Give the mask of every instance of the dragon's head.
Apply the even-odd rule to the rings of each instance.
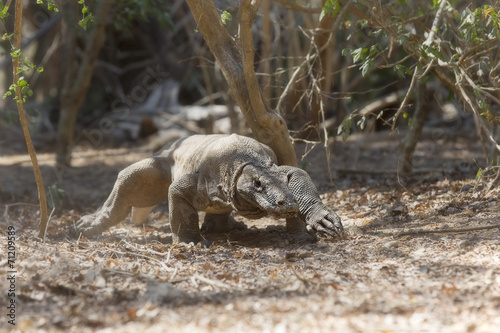
[[[246,164],[237,179],[235,192],[236,198],[235,207],[241,215],[251,218],[258,218],[268,214],[280,218],[286,218],[296,216],[299,210],[298,204],[294,196],[288,188],[286,175],[281,175],[278,171],[277,165],[271,164],[265,167]]]

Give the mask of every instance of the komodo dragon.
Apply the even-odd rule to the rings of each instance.
[[[76,224],[76,231],[87,236],[96,235],[117,224],[127,216],[132,208],[132,219],[135,224],[143,223],[154,206],[168,199],[169,211],[169,219],[174,241],[198,243],[202,240],[198,218],[198,211],[206,212],[205,223],[224,223],[231,220],[229,214],[234,210],[246,218],[255,219],[268,215],[280,218],[287,218],[287,230],[293,232],[320,232],[335,236],[343,233],[342,221],[333,210],[323,204],[308,174],[299,168],[288,166],[278,166],[276,155],[269,147],[250,138],[233,134],[231,135],[197,135],[178,140],[167,145],[153,156],[131,165],[120,172],[111,193],[102,207],[94,214],[83,216]]]

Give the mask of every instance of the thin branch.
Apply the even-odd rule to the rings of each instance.
[[[356,116],[364,116],[368,115],[373,114],[378,111],[386,108],[397,103],[405,93],[405,90],[398,90],[375,100],[371,101],[365,105],[351,113],[351,117]]]
[[[493,137],[492,135],[481,116],[479,110],[478,112],[478,107],[474,101],[470,98],[465,90],[462,86],[462,84],[458,83],[457,85],[461,93],[462,97],[467,103],[470,107],[472,111],[475,118],[476,122],[484,132],[488,134],[487,136],[489,140],[495,148],[496,150],[500,152],[500,146]],[[455,69],[455,75],[457,78],[461,76],[459,74]],[[479,134],[481,137],[480,133]]]
[[[30,158],[32,163],[36,181],[40,205],[40,228],[38,237],[43,238],[45,237],[45,231],[47,227],[48,219],[48,215],[47,200],[43,180],[38,163],[35,149],[33,145],[28,127],[27,120],[24,112],[23,101],[23,97],[21,92],[21,88],[18,84],[19,78],[19,56],[12,57],[13,65],[13,81],[16,86],[16,102],[21,124]],[[21,44],[22,18],[23,4],[23,0],[16,0],[15,5],[14,43],[13,48],[16,51],[20,50]]]
[[[441,20],[442,15],[444,10],[444,8],[447,2],[447,0],[441,0],[441,2],[433,22],[431,30],[425,42],[424,41],[424,45],[428,46],[432,44],[434,40],[434,37],[438,29],[438,26]]]
[[[431,30],[427,38],[422,45],[430,46],[434,41],[434,37],[437,31],[442,15],[445,6],[447,2],[446,0],[442,0],[439,8],[434,19]],[[416,77],[417,79],[418,73],[418,67],[415,67],[411,82],[406,95],[401,104],[398,110],[393,118],[393,123],[391,129],[392,133],[395,130],[396,122],[404,107],[413,89],[415,82]],[[434,63],[434,59],[426,66],[428,66],[424,73],[418,77],[420,79],[426,75],[428,71],[432,68]],[[421,55],[418,60],[418,62],[422,63],[424,59]]]
[[[479,91],[483,94],[488,97],[500,106],[500,99],[499,99],[490,93],[475,84],[474,82],[465,71],[461,66],[460,68],[459,68],[462,74],[462,75],[467,81],[474,89],[474,90]]]
[[[323,9],[321,8],[316,8],[306,7],[296,4],[296,3],[289,0],[274,0],[274,1],[279,3],[288,9],[290,9],[297,12],[308,13],[313,13],[317,14],[321,13]]]
[[[405,107],[411,93],[415,84],[417,76],[418,76],[418,67],[415,67],[415,68],[410,85],[404,98],[401,104],[396,113],[392,119],[393,123],[391,128],[391,132],[393,133],[395,129],[397,119],[403,110],[404,106]]]
[[[481,55],[493,50],[493,49],[497,48],[497,45],[494,46],[482,51],[478,53],[475,53],[476,50],[496,40],[492,39],[485,42],[479,44],[467,51],[463,54],[462,55],[457,62],[457,65],[460,65],[467,60],[469,60],[469,55],[472,54],[470,58],[476,58]]]
[[[6,8],[10,7],[12,0],[8,0],[7,4],[3,7],[8,7]]]
[[[388,64],[384,65],[380,65],[376,67],[379,69],[390,68],[396,67],[394,66],[401,64],[407,60],[413,57],[410,53],[409,55],[408,55],[402,59],[393,63]],[[389,56],[388,58],[390,58]]]
[[[307,55],[304,61],[297,67],[292,75],[289,80],[278,101],[276,108],[277,111],[280,112],[285,99],[288,94],[297,81],[297,77],[302,71],[306,66],[310,65],[310,62],[315,60],[326,48],[330,46],[331,36],[330,34],[329,40],[319,49],[314,45],[311,39],[311,45]],[[337,17],[332,27],[331,31],[335,31],[340,25],[342,19],[350,8],[353,0],[348,0],[343,6],[341,10],[337,15]],[[313,54],[313,50],[317,50],[317,52]],[[308,35],[304,33],[306,36]]]

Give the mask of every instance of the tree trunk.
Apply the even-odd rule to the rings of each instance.
[[[231,37],[222,23],[219,15],[212,1],[204,0],[186,0],[189,6],[200,31],[213,55],[219,64],[229,86],[231,93],[240,107],[247,122],[257,140],[271,147],[278,157],[279,163],[296,166],[297,162],[295,152],[289,137],[288,129],[283,118],[271,110],[269,106],[264,99],[254,71],[254,57],[252,27],[254,15],[260,1],[243,0],[239,11],[240,27],[240,40],[239,44]]]
[[[261,79],[261,84],[263,88],[263,98],[269,101],[272,97],[271,82],[271,49],[272,51],[271,38],[272,34],[271,29],[271,13],[272,1],[264,1],[263,5],[262,22],[262,30],[260,34],[260,38],[262,42],[261,55],[261,64],[259,68],[259,72],[266,74]]]
[[[57,166],[62,167],[71,165],[71,156],[74,143],[74,130],[78,111],[84,99],[89,88],[95,63],[104,41],[106,21],[111,10],[113,1],[111,0],[101,0],[95,10],[95,18],[94,23],[86,41],[81,62],[77,68],[76,61],[76,33],[74,25],[76,21],[75,8],[73,3],[67,4],[66,28],[69,34],[68,39],[68,64],[60,99],[60,117],[58,127]]]
[[[417,86],[417,93],[416,108],[413,120],[408,133],[401,144],[399,153],[398,174],[404,177],[411,175],[413,168],[413,154],[423,129],[424,124],[430,109],[428,105],[428,94],[425,83],[419,83]]]

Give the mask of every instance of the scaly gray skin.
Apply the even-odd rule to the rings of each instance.
[[[169,204],[169,219],[174,241],[187,242],[202,242],[198,218],[198,211],[203,211],[207,213],[205,220],[207,224],[213,224],[213,229],[220,229],[228,221],[230,212],[234,210],[244,217],[255,219],[268,215],[280,218],[287,218],[287,229],[292,232],[300,232],[306,230],[311,233],[320,232],[333,236],[343,234],[343,229],[340,218],[328,207],[323,204],[308,174],[303,170],[289,166],[278,166],[275,154],[269,147],[253,139],[233,134],[234,135],[196,135],[176,141],[166,146],[152,157],[135,163],[120,172],[110,195],[102,207],[94,214],[83,216],[76,224],[76,231],[90,237],[96,235],[119,223],[132,211],[132,219],[135,224],[142,224],[151,210],[158,204],[167,200]]]

